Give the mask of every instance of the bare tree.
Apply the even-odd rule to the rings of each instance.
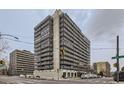
[[[9,47],[8,42],[5,40],[4,36],[11,37],[17,40],[19,39],[19,38],[9,34],[4,34],[0,32],[0,58],[1,58],[3,53],[6,53],[6,51]]]
[[[6,53],[6,52],[9,47],[8,42],[5,40],[3,39],[5,38],[0,37],[0,58],[2,58],[2,54]]]

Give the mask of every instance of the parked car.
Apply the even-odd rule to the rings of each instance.
[[[19,77],[24,78],[25,78],[25,75],[21,74],[20,75]]]
[[[91,78],[97,78],[99,77],[95,74],[91,74]]]
[[[119,72],[119,81],[124,81],[124,72]],[[113,76],[114,81],[117,81],[117,72],[115,72]]]
[[[87,73],[89,74],[83,74],[81,75],[81,79],[86,79],[93,78],[97,78],[99,77],[95,74]]]
[[[82,74],[81,77],[81,79],[88,79],[89,77],[89,75],[87,74]]]
[[[102,76],[98,75],[97,74],[97,78],[102,78]]]
[[[32,75],[26,75],[26,78],[34,78],[34,76]]]

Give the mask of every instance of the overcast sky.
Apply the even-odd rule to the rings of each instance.
[[[112,70],[116,70],[113,66],[112,64],[116,62],[116,60],[112,60],[111,57],[116,55],[116,36],[119,35],[120,37],[120,55],[124,55],[124,30],[124,10],[102,10],[98,9],[100,10],[62,10],[62,11],[66,12],[79,27],[86,36],[88,37],[91,42],[91,63],[101,61],[109,61],[109,62],[111,65]],[[19,37],[20,40],[26,42],[33,43],[34,32],[33,28],[42,20],[48,15],[49,15],[53,14],[55,10],[0,10],[0,32],[13,35],[17,37]],[[30,44],[12,41],[13,40],[4,39],[8,42],[9,48],[7,51],[9,53],[11,52],[15,49],[19,49],[24,50],[22,49],[28,50],[33,52],[34,51],[33,46],[34,48],[33,44]],[[124,67],[124,59],[120,59],[121,68],[123,65]],[[9,58],[9,55],[7,54],[3,54],[8,58]],[[6,38],[12,39],[14,38],[7,37]]]

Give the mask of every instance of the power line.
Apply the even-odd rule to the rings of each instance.
[[[31,42],[25,42],[25,41],[22,41],[18,39],[15,40],[14,39],[10,39],[10,38],[4,37],[5,39],[12,40],[12,41],[20,42],[20,43],[30,44],[30,45],[34,45],[34,43],[31,43]],[[103,48],[103,47],[100,47],[100,48],[94,48],[94,47],[91,47],[92,50],[113,50],[117,48]],[[19,37],[24,37],[24,36],[19,36]],[[119,49],[124,49],[124,48],[119,48]],[[5,34],[5,35],[8,35],[8,34]],[[12,36],[12,35],[9,35],[9,36]],[[2,34],[1,34],[2,35]],[[4,35],[4,34],[3,35]],[[14,37],[15,38],[15,37]]]
[[[29,42],[22,41],[20,40],[16,40],[4,37],[6,39],[18,42],[28,44],[33,45],[33,43]]]
[[[22,41],[20,40],[16,40],[4,37],[6,39],[18,42],[27,44],[34,45],[34,43]],[[92,47],[94,48],[91,47],[92,50],[113,50],[117,48],[96,48]],[[118,48],[120,49],[124,49],[124,48]]]
[[[17,36],[20,38],[32,39],[34,37],[24,36]]]
[[[90,48],[93,50],[115,50],[117,48]],[[123,50],[124,48],[120,48],[118,49]]]
[[[8,34],[2,34],[0,31],[0,38],[3,36],[7,36],[15,38],[16,40],[20,39],[18,37]]]

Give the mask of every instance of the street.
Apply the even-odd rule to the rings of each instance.
[[[102,78],[88,79],[83,79],[69,80],[58,80],[60,81],[56,80],[39,80],[33,79],[21,78],[17,76],[2,76],[1,74],[0,79],[0,84],[118,84],[117,82],[113,81],[112,77]],[[123,84],[124,84],[124,82],[119,82],[119,84]]]

